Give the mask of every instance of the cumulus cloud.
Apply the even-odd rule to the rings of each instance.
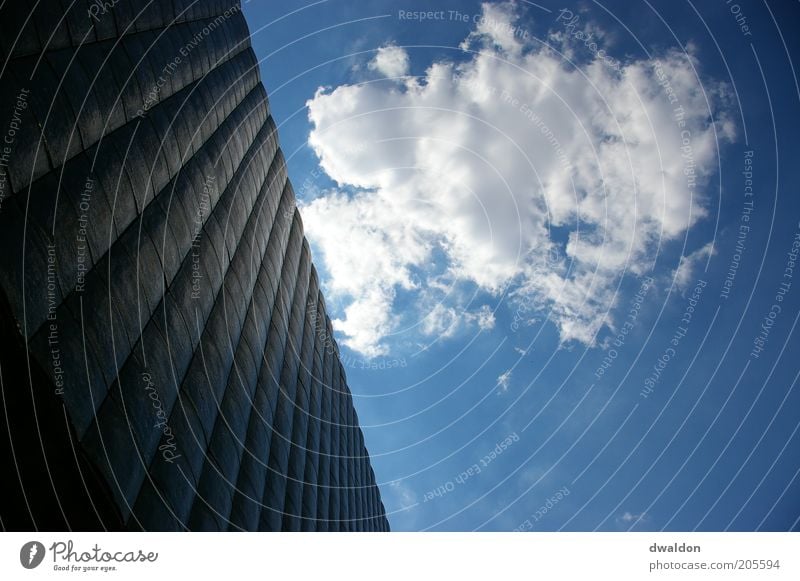
[[[403,48],[392,45],[389,45],[379,48],[373,60],[369,62],[368,68],[390,78],[403,76],[408,74],[409,66],[409,57],[407,53]]]
[[[707,214],[704,187],[715,170],[717,138],[731,139],[733,125],[722,115],[727,95],[724,84],[696,79],[694,55],[667,50],[652,60],[634,60],[612,69],[602,59],[568,65],[555,48],[542,47],[518,32],[515,4],[484,4],[484,19],[465,41],[466,59],[434,61],[420,78],[319,89],[308,105],[312,130],[308,141],[337,187],[303,205],[303,217],[309,235],[329,274],[328,291],[345,305],[335,324],[346,345],[370,357],[387,352],[387,338],[413,315],[424,333],[450,335],[471,323],[455,289],[470,285],[477,292],[509,297],[532,315],[548,313],[562,340],[594,345],[603,326],[613,328],[616,287],[623,273],[643,274],[651,267],[656,249],[678,238]],[[408,56],[402,48],[389,46],[379,50],[370,67],[389,77],[408,73]],[[494,317],[471,320],[486,329]],[[563,34],[561,49],[573,40]],[[425,312],[413,313],[413,304]]]

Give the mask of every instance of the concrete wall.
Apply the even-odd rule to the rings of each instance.
[[[2,388],[33,391],[48,403],[50,421],[66,412],[66,437],[96,477],[87,496],[111,500],[98,519],[135,530],[389,530],[309,251],[245,22],[236,2],[179,0],[98,2],[45,0],[32,13],[24,2],[0,8],[0,131],[10,131],[0,209],[0,291],[5,308],[0,311],[19,356],[2,358],[2,372],[29,379]],[[13,433],[30,429],[30,419],[8,423],[12,433],[4,463],[22,455],[26,446],[42,448],[47,469],[47,445],[13,440]],[[49,487],[58,502],[67,480]],[[18,398],[20,413],[35,404]]]

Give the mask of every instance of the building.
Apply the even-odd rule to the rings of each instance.
[[[4,141],[0,146],[0,303],[4,495],[0,513],[3,529],[264,530],[388,530],[388,524],[332,332],[253,51],[238,2],[227,0],[42,0],[31,11],[29,3],[5,3],[0,9],[0,128]]]

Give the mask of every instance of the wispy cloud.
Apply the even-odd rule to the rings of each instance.
[[[392,493],[395,501],[393,508],[395,510],[407,510],[418,504],[416,495],[412,488],[401,480],[396,480],[389,483],[389,489]]]
[[[624,524],[629,525],[637,521],[644,522],[647,518],[646,513],[641,513],[637,514],[626,511],[617,517],[617,521]]]
[[[497,377],[496,383],[496,387],[499,393],[506,393],[509,388],[513,370],[509,369]]]

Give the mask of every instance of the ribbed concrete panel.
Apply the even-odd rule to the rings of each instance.
[[[169,352],[166,339],[169,332],[179,331],[180,327],[169,329],[160,324],[159,317],[152,317],[131,357],[125,363],[120,372],[120,378],[111,394],[97,414],[97,419],[87,435],[87,445],[100,447],[114,431],[124,417],[142,418],[141,426],[129,419],[125,422],[133,426],[116,446],[123,447],[136,446],[143,459],[144,465],[126,462],[127,454],[120,454],[118,461],[120,465],[110,462],[107,470],[117,475],[130,473],[130,477],[120,481],[120,493],[128,501],[132,501],[157,444],[159,432],[152,429],[147,414],[149,402],[140,398],[142,387],[140,377],[143,367],[159,389],[160,400],[168,414],[172,408],[175,397],[175,377],[182,377],[191,351],[180,352],[171,357],[159,357],[157,354]],[[240,318],[235,316],[226,317],[225,293],[238,293],[239,286],[234,265],[244,263],[247,259],[246,250],[244,246],[234,262],[222,251],[225,274],[224,283],[219,289],[210,315],[219,332],[216,336],[218,341],[222,338],[224,332],[236,332],[241,324]],[[255,204],[246,190],[240,190],[232,186],[226,192],[222,199],[215,207],[222,218],[227,214],[225,198],[232,198],[238,193],[247,192],[247,196],[236,204],[251,208]],[[210,244],[225,249],[224,232],[218,231],[208,237]],[[231,234],[241,239],[244,219],[240,216],[230,227]],[[252,213],[249,220],[251,231],[255,226],[257,215]],[[250,168],[258,168],[260,164],[251,164]],[[230,364],[227,360],[224,365],[227,370]]]
[[[264,338],[265,342],[260,354],[260,366],[258,385],[250,415],[245,443],[244,454],[238,476],[232,507],[230,528],[248,530],[257,529],[261,508],[265,482],[267,478],[267,460],[272,437],[272,426],[278,394],[278,375],[285,346],[284,337],[276,330],[281,326],[272,322],[282,314],[275,307],[277,298],[289,295],[284,284],[279,291],[280,279],[274,273],[283,270],[283,254],[273,253],[266,256],[275,255],[281,263],[276,265],[266,260],[268,277],[266,283],[260,286],[264,296],[264,310],[262,314],[266,326]],[[278,244],[277,240],[287,233],[292,220],[294,200],[289,196],[283,197],[270,240],[270,249]]]
[[[333,363],[335,356],[328,340],[330,327],[330,320],[321,312],[318,318],[323,341],[323,366],[321,398],[320,432],[318,479],[309,483],[316,488],[316,514],[317,530],[326,531],[332,529],[329,521],[331,502],[331,469],[332,461],[331,456],[335,431],[332,427],[333,378]],[[308,478],[305,483],[309,484]]]
[[[348,531],[359,531],[360,519],[358,491],[360,485],[358,459],[358,454],[356,430],[359,429],[355,425],[355,413],[352,404],[352,400],[348,392],[344,399],[345,412],[347,416],[347,424],[348,442],[346,464],[348,473],[346,482],[347,486],[348,505],[349,509],[347,514],[348,524]]]
[[[253,60],[249,43],[232,42],[232,35],[240,31],[244,23],[240,15],[219,21],[208,35],[202,34],[214,20],[179,24],[157,32],[153,31],[80,47],[77,51],[66,49],[45,52],[41,60],[38,55],[11,60],[6,66],[3,77],[9,81],[9,94],[17,94],[21,89],[37,86],[41,91],[31,92],[31,100],[26,114],[35,123],[29,123],[25,138],[16,143],[14,156],[21,161],[37,158],[31,171],[27,164],[14,165],[10,174],[10,185],[13,191],[20,191],[47,172],[60,167],[78,153],[97,143],[101,136],[110,136],[117,129],[150,113],[159,103],[171,101],[173,106],[183,104],[190,98],[198,99],[198,86],[214,83],[216,77],[230,73],[230,69],[222,69],[210,79],[204,78],[220,65],[245,53]],[[198,35],[212,42],[204,42],[212,52],[204,59],[193,59],[194,66],[182,56]]]
[[[315,301],[315,311],[313,319],[314,344],[313,365],[310,378],[308,422],[307,433],[305,439],[305,460],[303,468],[302,485],[301,530],[306,531],[314,530],[318,526],[317,522],[318,484],[320,480],[320,455],[322,451],[321,428],[323,391],[326,385],[324,381],[325,335],[325,318],[319,315],[325,311],[325,306],[322,294],[318,292],[316,297],[309,296],[309,301]]]
[[[142,350],[155,345],[148,340],[157,334],[154,327],[158,319],[152,317],[157,295],[162,294],[164,284],[168,282],[170,290],[179,291],[182,282],[184,297],[193,272],[192,231],[188,224],[199,226],[198,220],[204,218],[198,205],[205,195],[209,206],[213,203],[214,212],[210,214],[200,230],[200,240],[217,247],[214,254],[224,248],[223,235],[216,229],[206,229],[206,225],[215,225],[218,218],[224,218],[226,211],[238,196],[237,206],[251,207],[253,202],[242,199],[235,185],[215,178],[207,181],[207,186],[196,191],[188,179],[180,180],[180,186],[173,192],[172,205],[159,211],[158,205],[149,205],[140,217],[141,228],[148,236],[139,236],[139,227],[129,228],[100,264],[87,275],[84,293],[76,293],[66,301],[64,308],[69,308],[71,301],[78,303],[91,295],[101,317],[118,306],[126,304],[135,305],[134,309],[120,310],[116,326],[127,331],[130,345],[108,345],[103,340],[103,328],[95,329],[101,334],[95,337],[89,336],[95,361],[104,377],[113,379],[116,369],[120,369],[120,378],[127,377],[125,369],[130,369],[130,379],[135,385],[137,373],[147,356]],[[173,236],[166,238],[157,234],[168,228],[167,216],[175,216],[183,214],[183,224],[168,230]],[[261,162],[271,133],[267,130],[262,132],[263,139],[251,147],[252,156],[261,152]],[[111,280],[116,276],[129,281],[139,281],[139,285],[108,285],[108,292],[104,292],[109,277],[103,267],[111,269]],[[174,251],[181,259],[161,263],[159,249]],[[191,351],[184,350],[176,353],[170,360],[181,368]],[[87,409],[78,425],[79,433],[83,433],[85,422],[90,422],[96,410]],[[157,377],[163,386],[171,383],[171,372],[164,366]],[[242,165],[242,174],[247,170],[263,172],[262,166],[258,163]],[[221,253],[220,268],[226,269],[230,257]],[[140,338],[139,324],[142,319],[153,321],[144,328]],[[102,401],[103,394],[100,390],[94,397],[95,401]],[[138,352],[139,361],[131,358],[131,349]],[[177,285],[173,284],[177,273],[182,273]],[[185,300],[180,304],[193,305],[193,300]],[[83,401],[75,401],[74,405],[79,408]],[[81,352],[75,354],[79,359]]]
[[[0,56],[4,62],[10,56],[14,57],[87,44],[105,40],[111,40],[152,30],[168,28],[182,23],[216,18],[228,11],[238,11],[240,3],[229,0],[173,0],[169,2],[154,2],[150,0],[128,0],[106,7],[111,2],[96,2],[92,0],[51,0],[29,3],[19,2],[5,10],[0,21]],[[249,42],[249,35],[242,20],[236,34],[244,42]]]
[[[280,378],[280,386],[273,427],[273,435],[269,454],[268,467],[269,473],[264,494],[264,509],[261,514],[261,528],[267,530],[281,530],[282,526],[287,487],[288,469],[294,411],[303,342],[303,331],[306,308],[306,301],[310,279],[310,254],[304,240],[299,257],[299,264],[293,296],[287,333],[287,341]]]
[[[342,423],[341,402],[341,370],[337,357],[332,357],[332,371],[330,396],[331,397],[330,437],[329,472],[329,508],[328,512],[329,530],[334,531],[342,530],[343,516],[346,509],[343,505],[342,486],[344,482],[344,471],[345,457],[343,453],[345,434]]]
[[[67,440],[82,468],[81,482],[73,472],[54,470],[52,491],[83,489],[82,501],[107,528],[141,530],[389,530],[343,370],[264,89],[239,4],[228,0],[129,0],[117,3],[45,0],[31,6],[17,1],[0,7],[0,117],[18,124],[0,211],[0,320],[10,346],[1,354],[4,375],[32,378],[40,419],[67,420]],[[45,494],[39,468],[21,474],[20,488]],[[55,530],[69,526],[66,521],[46,521],[51,510],[24,522]],[[41,505],[47,508],[62,501],[48,496]]]
[[[352,509],[350,501],[350,480],[353,470],[351,463],[352,456],[350,443],[349,416],[346,394],[344,390],[345,382],[345,374],[342,366],[337,360],[334,364],[337,369],[337,386],[336,390],[338,413],[337,430],[340,436],[338,453],[339,483],[337,494],[339,501],[339,507],[338,524],[339,530],[351,531],[351,524]]]
[[[293,414],[287,470],[287,482],[286,497],[284,503],[282,529],[296,531],[301,530],[302,503],[308,424],[310,409],[310,393],[315,342],[316,342],[315,323],[318,311],[318,302],[319,286],[316,273],[312,266],[308,290],[305,299],[305,315],[302,333],[303,340],[300,355],[300,366],[297,376],[297,388],[293,402]]]

